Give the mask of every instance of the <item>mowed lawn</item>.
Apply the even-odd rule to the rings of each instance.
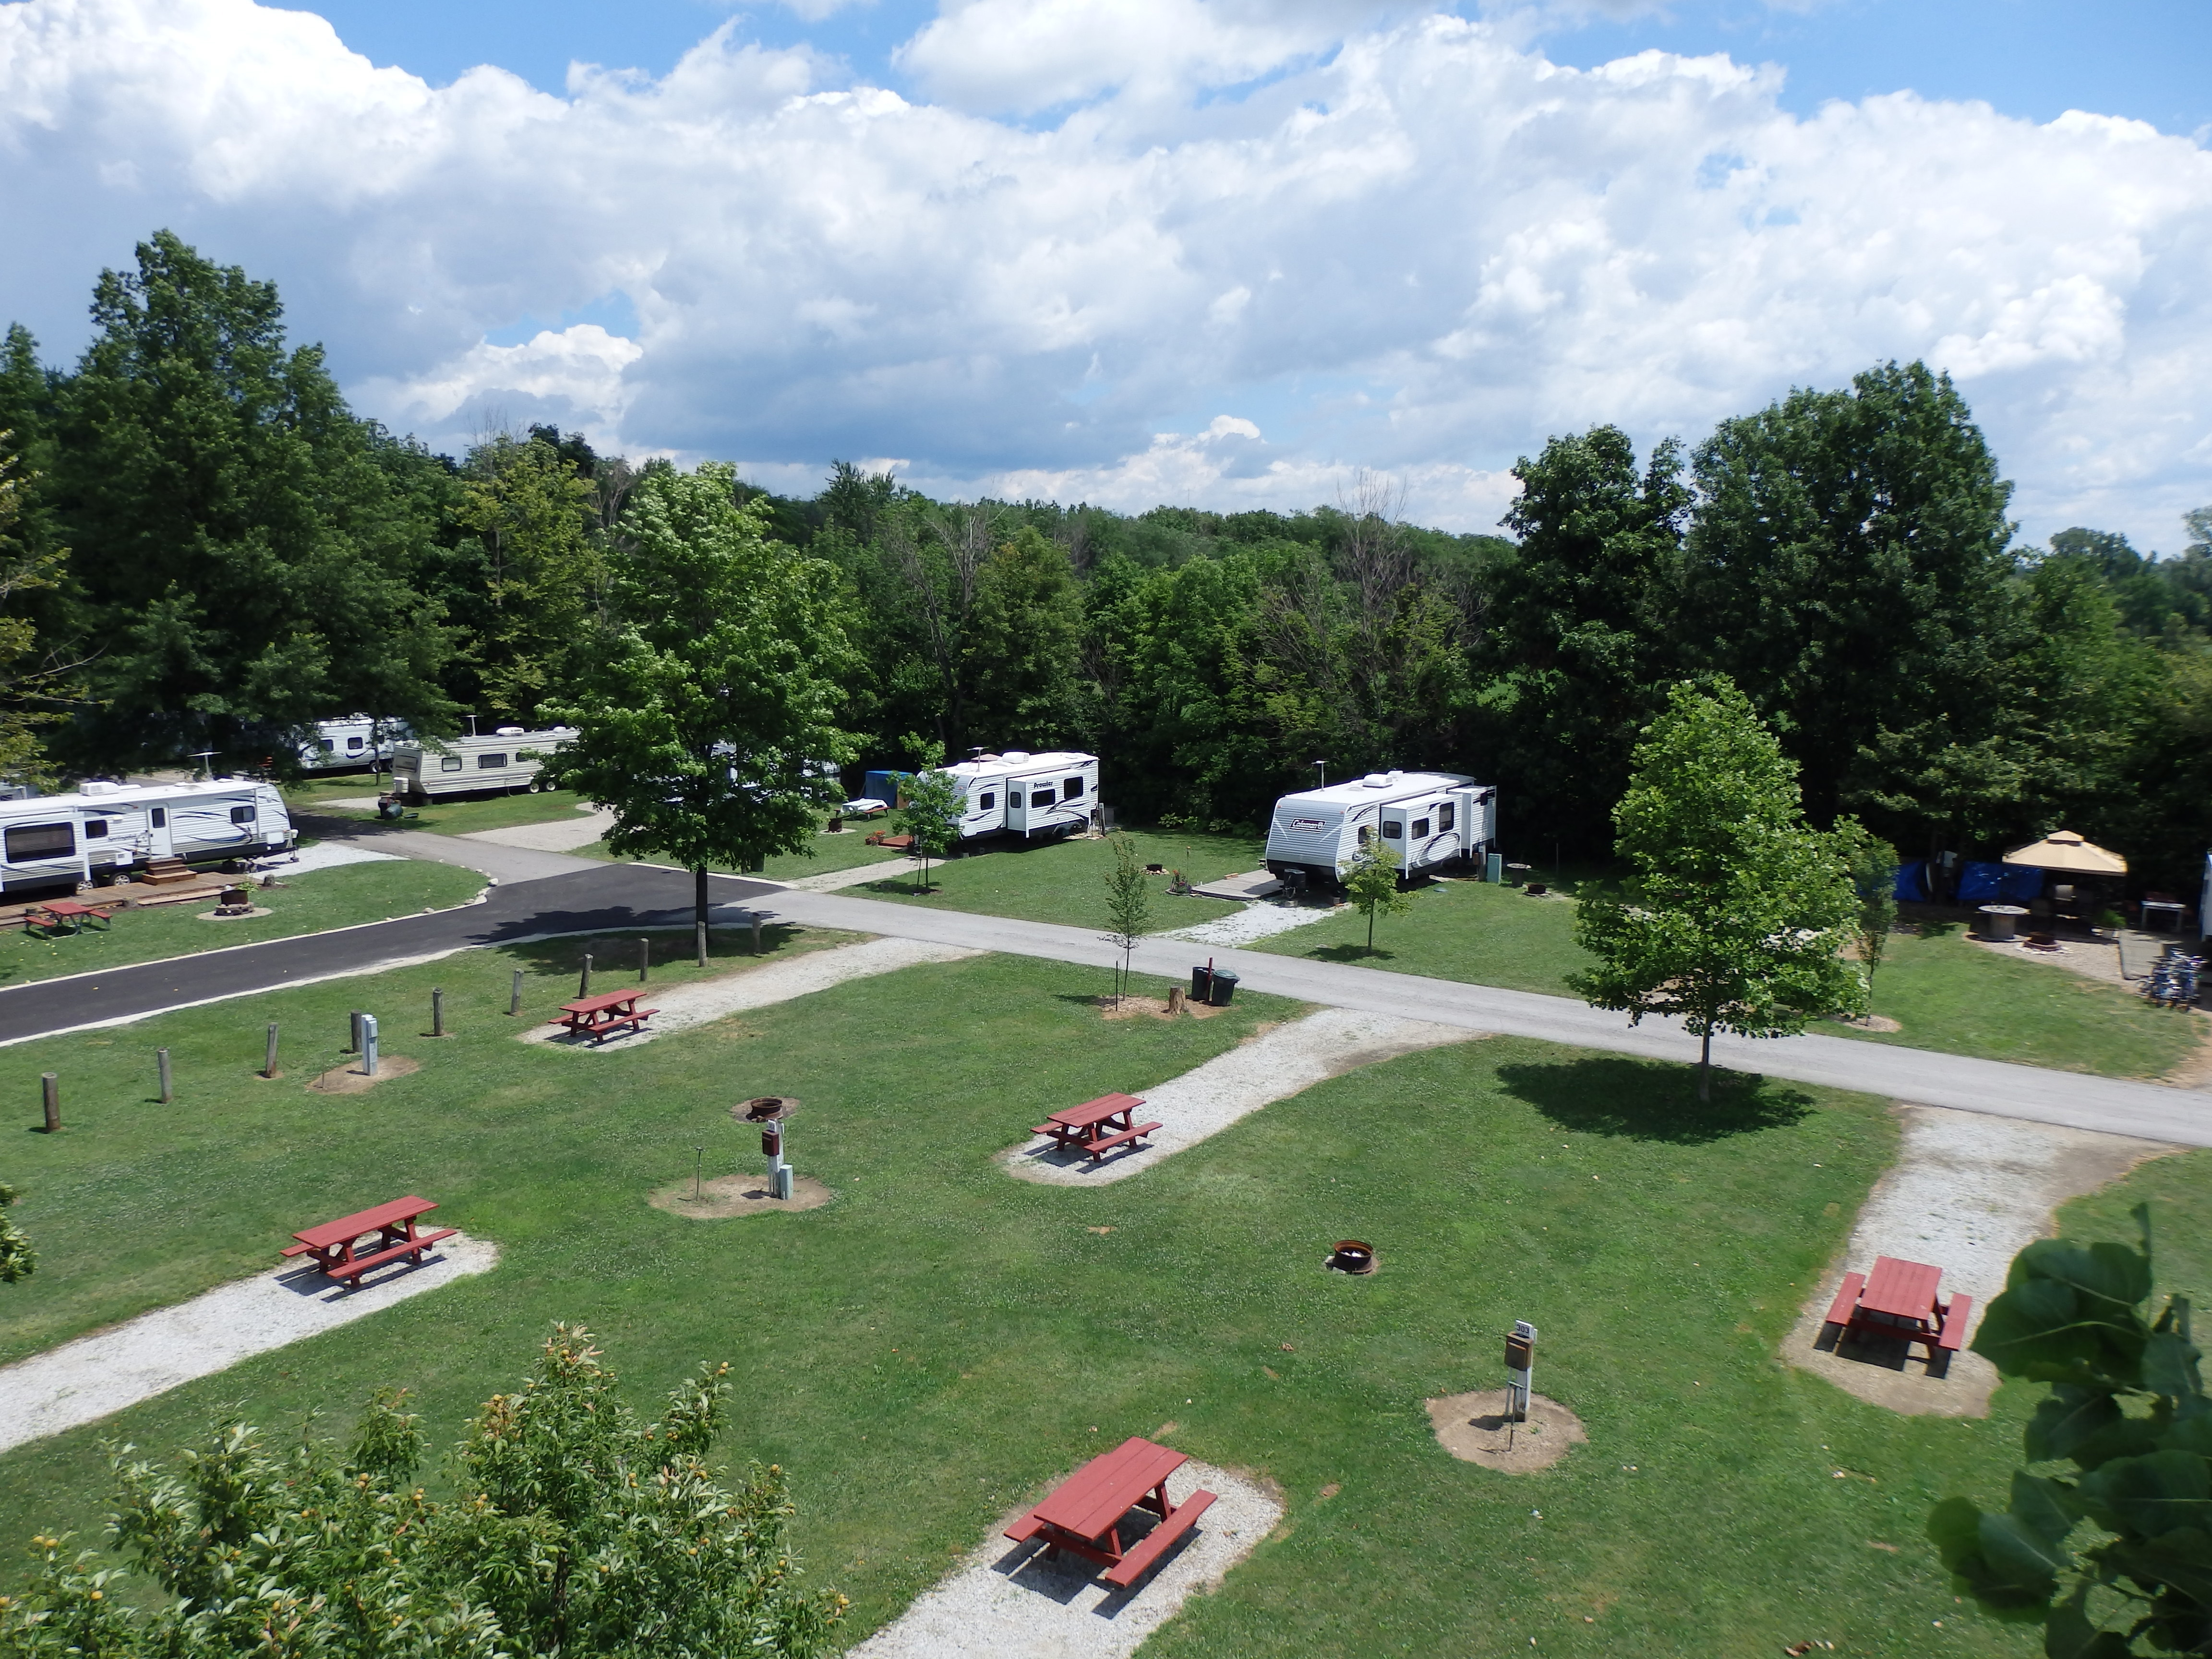
[[[357,925],[466,902],[483,888],[483,878],[475,872],[426,861],[391,860],[349,865],[289,875],[277,872],[283,887],[269,890],[253,887],[253,902],[270,910],[269,915],[213,921],[202,919],[216,904],[211,894],[185,903],[117,912],[107,927],[91,922],[82,933],[63,933],[51,939],[16,929],[0,933],[0,987]],[[121,897],[122,889],[108,889],[94,896],[99,900]],[[159,890],[141,887],[131,890],[151,895]]]
[[[291,1229],[411,1190],[441,1200],[437,1219],[498,1242],[500,1267],[0,1460],[0,1534],[100,1528],[108,1438],[167,1456],[229,1412],[289,1434],[313,1410],[338,1428],[375,1386],[405,1384],[435,1446],[452,1443],[478,1402],[519,1379],[550,1321],[587,1322],[644,1404],[706,1358],[732,1360],[738,1382],[725,1453],[792,1469],[810,1570],[855,1597],[851,1640],[892,1617],[1016,1506],[1100,1448],[1140,1433],[1275,1482],[1289,1510],[1278,1534],[1146,1648],[1162,1656],[1510,1654],[1759,1655],[1814,1637],[1852,1654],[2028,1656],[2036,1639],[1957,1606],[1921,1529],[1929,1504],[1953,1491],[2000,1505],[2033,1390],[2005,1389],[1989,1421],[1898,1419],[1777,1362],[1774,1349],[1896,1143],[1881,1102],[1734,1079],[1701,1110],[1683,1070],[1500,1038],[1417,1055],[1329,1080],[1129,1181],[1091,1192],[1017,1183],[992,1163],[1045,1108],[1174,1077],[1297,1008],[1255,996],[1208,1021],[1102,1020],[1094,971],[998,957],[915,968],[606,1054],[520,1045],[504,1011],[510,967],[530,969],[528,1018],[549,1016],[590,941],[568,940],[318,986],[0,1052],[0,1097],[33,1103],[40,1070],[63,1077],[68,1128],[17,1137],[4,1169],[43,1260],[34,1279],[0,1291],[0,1358],[12,1358],[269,1264]],[[1592,1440],[1545,1474],[1515,1480],[1451,1460],[1432,1441],[1423,1398],[1501,1382],[1501,1338],[1516,1317],[1540,1327],[1537,1386],[1582,1415]],[[689,1176],[699,1146],[711,1173],[756,1165],[758,1138],[728,1108],[760,1091],[797,1096],[787,1151],[836,1200],[800,1215],[696,1223],[647,1206],[649,1191]],[[302,1079],[333,1064],[353,1006],[382,1015],[386,1051],[423,1062],[364,1097],[314,1101]],[[2203,1236],[2210,1170],[2201,1154],[2139,1173]],[[1381,1271],[1352,1280],[1320,1267],[1338,1237],[1374,1241]],[[285,1022],[290,1075],[254,1079],[266,1020]],[[177,1054],[178,1103],[151,1102],[154,1046]],[[445,987],[452,1036],[420,1037],[430,986]]]
[[[420,806],[407,806],[402,827],[449,835],[459,835],[570,819],[589,807],[574,791],[516,792],[460,798],[437,799]],[[331,806],[330,799],[374,796],[384,785],[383,781],[364,781],[350,789],[334,788],[325,780],[313,787],[285,792],[292,811],[365,821],[376,820],[372,809]]]
[[[1893,933],[1875,978],[1873,1012],[1899,1022],[1898,1033],[1875,1033],[1832,1022],[1814,1025],[1819,1033],[2118,1077],[2158,1077],[2189,1056],[2212,1028],[2202,1014],[2154,1008],[2130,989],[2092,980],[2052,963],[1995,953],[1970,943],[1958,928],[1936,926]],[[1591,960],[1573,941],[1575,902],[1556,892],[1539,896],[1513,887],[1460,878],[1412,889],[1407,914],[1377,918],[1373,953],[1367,950],[1367,923],[1348,904],[1322,921],[1248,948],[1532,992],[1571,995],[1565,980]]]
[[[848,890],[854,896],[1091,928],[1107,926],[1107,879],[1115,859],[1111,840],[1077,839],[1049,842],[992,841],[930,870],[927,892],[917,892],[917,876],[896,875]],[[1252,837],[1133,830],[1126,832],[1141,862],[1162,864],[1164,872],[1152,878],[1153,932],[1183,927],[1234,913],[1243,907],[1236,902],[1169,894],[1170,872],[1179,869],[1194,884],[1261,868],[1261,844]]]
[[[781,882],[901,859],[902,852],[868,843],[868,835],[885,827],[884,819],[870,821],[849,821],[846,828],[834,835],[818,830],[811,839],[809,851],[772,855],[759,871],[744,873],[728,865],[709,866],[718,873],[734,875],[749,873]],[[616,858],[604,841],[574,849],[576,855],[612,860]],[[666,863],[667,859],[655,858],[649,861]]]

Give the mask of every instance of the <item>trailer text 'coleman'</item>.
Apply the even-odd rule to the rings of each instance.
[[[1265,853],[1267,869],[1279,877],[1296,871],[1312,882],[1339,884],[1358,848],[1377,837],[1395,854],[1401,868],[1408,875],[1462,860],[1478,863],[1495,843],[1497,791],[1463,775],[1393,771],[1282,797],[1273,808]]]

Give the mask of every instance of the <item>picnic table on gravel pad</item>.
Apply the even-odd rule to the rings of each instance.
[[[1033,1127],[1031,1133],[1051,1136],[1062,1150],[1084,1152],[1094,1162],[1115,1146],[1136,1143],[1162,1126],[1158,1121],[1133,1124],[1133,1113],[1145,1103],[1141,1098],[1115,1093],[1048,1115],[1046,1121]]]
[[[1961,1348],[1974,1298],[1963,1294],[1954,1295],[1947,1304],[1938,1300],[1941,1267],[1881,1255],[1869,1275],[1847,1273],[1829,1310],[1824,1324],[1868,1335],[1925,1344],[1931,1363]]]
[[[639,1009],[635,1006],[642,993],[634,989],[605,993],[562,1004],[562,1016],[548,1023],[564,1027],[574,1035],[590,1036],[596,1042],[625,1028],[641,1030],[646,1019],[661,1011],[655,1009]]]
[[[281,1250],[283,1257],[310,1254],[325,1275],[357,1285],[361,1276],[381,1265],[407,1255],[419,1266],[424,1249],[456,1233],[454,1229],[418,1233],[415,1223],[419,1217],[438,1207],[435,1202],[411,1195],[295,1233],[295,1243]],[[365,1254],[356,1254],[356,1242],[371,1232],[380,1235],[376,1245]]]
[[[1130,1587],[1182,1537],[1215,1500],[1216,1494],[1200,1489],[1178,1506],[1169,1503],[1165,1480],[1188,1459],[1182,1453],[1133,1436],[1120,1446],[1088,1462],[1004,1534],[1018,1543],[1041,1537],[1046,1540],[1048,1555],[1062,1549],[1106,1566],[1105,1583],[1121,1588]],[[1159,1518],[1142,1540],[1125,1549],[1121,1538],[1122,1522],[1139,1508]]]

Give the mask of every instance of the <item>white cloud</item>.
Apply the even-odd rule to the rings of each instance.
[[[1801,384],[1836,385],[1875,362],[1924,356],[1957,374],[1999,449],[2029,534],[2087,521],[2172,548],[2179,512],[2211,500],[2212,155],[2139,123],[2075,113],[2042,125],[1900,94],[1796,118],[1779,109],[1775,72],[1649,52],[1585,73],[1553,67],[1503,27],[1342,0],[951,0],[902,57],[927,102],[848,80],[816,52],[749,46],[726,25],[660,79],[580,69],[561,97],[486,68],[439,90],[349,52],[321,19],[233,0],[27,0],[0,6],[0,204],[20,234],[0,240],[0,307],[74,348],[93,274],[160,223],[282,284],[297,334],[322,339],[365,410],[450,444],[491,405],[632,448],[739,458],[760,478],[801,488],[831,456],[894,455],[916,483],[1146,503],[1312,505],[1360,465],[1408,478],[1416,516],[1480,529],[1496,522],[1515,456],[1594,422],[1692,438]],[[626,296],[635,325],[574,320],[611,293]],[[485,343],[526,317],[566,320],[516,347]],[[1032,127],[990,112],[1073,109]]]

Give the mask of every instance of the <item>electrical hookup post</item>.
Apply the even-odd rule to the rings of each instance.
[[[1525,1321],[1516,1322],[1505,1344],[1505,1363],[1509,1376],[1508,1420],[1510,1424],[1527,1420],[1530,1399],[1534,1352],[1538,1334],[1536,1327]]]
[[[767,1176],[770,1196],[780,1200],[790,1200],[793,1191],[793,1171],[782,1155],[781,1123],[770,1118],[761,1124],[761,1146],[767,1160]]]

